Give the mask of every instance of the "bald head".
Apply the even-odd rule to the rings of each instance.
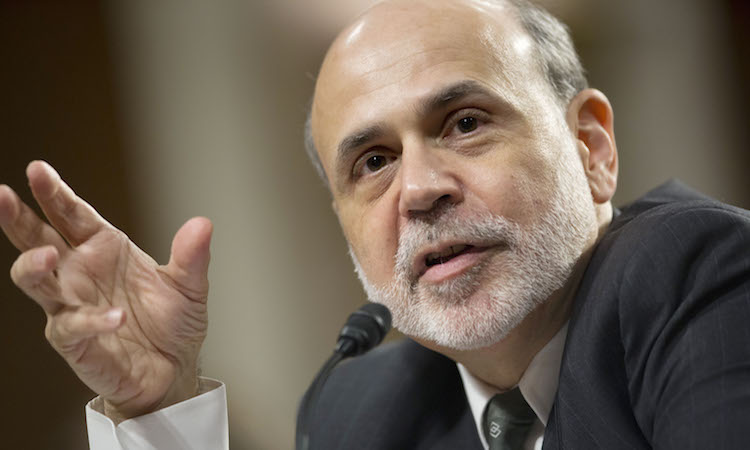
[[[532,62],[533,66],[530,70],[544,79],[562,108],[579,92],[587,87],[587,81],[566,27],[550,14],[525,0],[460,0],[456,1],[386,0],[373,6],[340,33],[327,53],[316,87],[315,101],[305,126],[305,145],[307,153],[322,179],[328,184],[328,180],[318,154],[313,132],[313,112],[324,105],[319,102],[321,90],[329,80],[328,76],[332,71],[335,75],[341,68],[358,70],[363,74],[372,73],[385,66],[396,64],[401,59],[411,57],[408,47],[423,48],[423,43],[442,39],[447,42],[446,49],[458,50],[471,39],[484,51],[487,62],[499,68],[499,55],[511,45],[519,53],[524,53],[524,63]],[[514,30],[512,42],[508,42],[503,30],[509,28]],[[436,44],[432,51],[441,51]]]

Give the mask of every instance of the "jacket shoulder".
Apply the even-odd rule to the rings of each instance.
[[[750,214],[745,210],[727,205],[691,191],[677,183],[669,183],[628,207],[617,217],[595,251],[579,290],[571,323],[564,374],[569,386],[576,385],[571,375],[582,379],[581,363],[593,369],[586,386],[597,386],[618,404],[609,406],[622,412],[618,418],[622,422],[633,421],[635,441],[640,433],[652,445],[675,441],[708,443],[709,429],[722,429],[726,436],[735,436],[723,426],[734,421],[725,405],[734,404],[740,410],[749,405],[739,403],[729,387],[725,392],[720,385],[737,387],[749,375],[745,369],[750,358],[750,347],[744,344],[743,330],[750,319],[750,253]],[[710,411],[728,412],[711,415]]]

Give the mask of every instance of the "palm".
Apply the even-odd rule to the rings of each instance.
[[[206,292],[192,294],[201,297],[192,299],[147,255],[130,242],[124,234],[113,230],[106,230],[93,236],[62,261],[58,270],[63,296],[84,304],[122,308],[128,319],[115,333],[83,340],[61,352],[84,382],[93,390],[105,396],[110,402],[137,401],[144,404],[153,403],[163,397],[179,369],[179,362],[196,353],[205,335],[207,318],[205,300]],[[74,310],[76,306],[67,307]]]
[[[11,241],[23,252],[12,269],[16,283],[45,309],[48,316],[47,337],[84,383],[103,397],[108,404],[128,416],[142,413],[178,399],[195,379],[197,355],[206,333],[207,319],[206,301],[208,286],[206,278],[210,224],[206,219],[193,219],[180,229],[174,240],[169,264],[161,266],[129,240],[126,235],[107,223],[45,167],[34,169],[30,165],[29,178],[36,198],[55,229],[43,223],[12,192],[0,191],[0,223]],[[120,314],[116,321],[108,320],[108,313]]]

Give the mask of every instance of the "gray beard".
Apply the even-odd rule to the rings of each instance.
[[[410,220],[400,237],[395,263],[393,280],[387,286],[375,286],[367,278],[353,251],[349,249],[356,271],[370,301],[382,303],[391,310],[394,326],[406,335],[455,350],[473,350],[491,345],[503,339],[531,312],[565,284],[589,240],[596,218],[591,195],[582,167],[565,167],[558,174],[558,189],[551,198],[546,212],[532,225],[524,227],[503,217],[487,213],[472,217],[457,214],[457,207],[452,206],[437,208],[427,220]],[[497,246],[490,249],[482,262],[454,279],[437,285],[422,285],[412,271],[412,262],[417,251],[429,242],[449,240],[460,242],[479,242]]]

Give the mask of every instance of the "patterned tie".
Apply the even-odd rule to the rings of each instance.
[[[495,395],[490,401],[485,409],[483,421],[483,432],[491,450],[518,450],[523,448],[524,443],[536,416],[521,394],[517,387],[507,392]]]

